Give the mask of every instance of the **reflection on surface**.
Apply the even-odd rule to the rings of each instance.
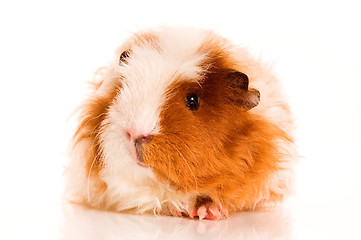
[[[266,212],[249,212],[231,215],[227,220],[220,221],[196,220],[192,220],[185,218],[159,216],[139,215],[135,215],[101,211],[90,209],[75,205],[65,205],[64,210],[65,220],[62,227],[62,239],[90,240],[97,239],[200,239],[291,239],[291,221],[289,216],[284,209],[277,208]]]

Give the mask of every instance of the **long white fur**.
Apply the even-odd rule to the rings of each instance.
[[[131,209],[136,208],[138,212],[147,212],[160,209],[165,201],[171,202],[178,208],[185,208],[184,203],[188,197],[181,193],[176,192],[166,185],[159,184],[150,169],[139,167],[131,153],[134,149],[134,144],[127,139],[126,132],[130,132],[135,137],[148,134],[153,135],[160,131],[159,118],[161,107],[166,100],[166,90],[171,84],[180,79],[188,79],[194,81],[200,80],[203,70],[200,66],[206,56],[197,54],[198,47],[206,36],[190,32],[180,37],[176,35],[171,31],[166,31],[159,35],[159,48],[136,46],[131,49],[131,54],[124,64],[120,64],[117,69],[122,78],[122,88],[114,103],[109,108],[108,117],[104,123],[105,127],[101,135],[102,145],[104,152],[105,167],[102,173],[102,178],[108,186],[106,194],[109,202],[117,205],[117,210]]]
[[[104,94],[115,85],[114,75],[122,75],[122,88],[113,103],[109,108],[106,120],[102,123],[104,130],[101,134],[101,144],[104,151],[103,161],[105,165],[100,177],[107,185],[107,191],[101,196],[95,195],[91,188],[92,182],[81,161],[82,156],[75,156],[71,172],[74,190],[82,198],[88,198],[93,202],[112,207],[116,210],[132,210],[139,213],[161,211],[165,202],[171,203],[175,208],[186,208],[192,196],[175,191],[171,187],[156,180],[150,169],[139,167],[132,155],[134,144],[127,139],[126,131],[135,136],[155,134],[161,130],[159,115],[161,107],[167,99],[166,91],[169,86],[180,78],[187,79],[199,80],[205,70],[199,66],[207,57],[207,53],[201,54],[197,51],[202,41],[208,37],[208,31],[173,28],[163,28],[154,32],[159,39],[158,45],[159,49],[149,46],[136,46],[131,49],[131,55],[124,64],[118,64],[118,58],[121,52],[117,52],[114,64],[105,69],[103,83],[96,93],[100,96]],[[243,62],[248,63],[244,66],[251,80],[250,87],[256,87],[262,94],[262,99],[259,106],[251,110],[256,114],[265,115],[286,131],[291,130],[288,112],[282,107],[283,99],[278,82],[272,75],[269,70],[251,60],[245,50],[235,49],[235,55]],[[290,167],[286,166],[286,170],[274,174],[269,180],[269,188],[280,193],[284,190],[283,186],[288,177]],[[280,147],[289,152],[293,152],[291,145],[280,142]],[[85,152],[86,143],[78,145],[76,152]],[[290,159],[285,159],[285,165]],[[74,181],[74,175],[78,176]],[[131,42],[124,45],[131,45]]]

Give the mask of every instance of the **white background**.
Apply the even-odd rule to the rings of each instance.
[[[243,239],[361,239],[361,206],[361,154],[361,126],[361,62],[360,7],[357,1],[266,1],[127,1],[0,1],[0,104],[1,108],[0,131],[0,239]],[[74,207],[62,207],[61,200],[63,167],[67,159],[67,145],[73,129],[75,120],[70,117],[73,110],[81,103],[87,92],[86,82],[91,79],[96,68],[104,64],[112,57],[113,51],[120,43],[134,32],[150,27],[160,25],[183,25],[212,29],[236,43],[247,46],[257,56],[261,56],[265,61],[274,63],[274,70],[283,83],[291,104],[297,124],[296,135],[300,153],[303,157],[297,169],[296,193],[281,207],[268,212],[237,214],[222,222],[192,221],[185,219],[148,216],[136,216],[102,212]]]

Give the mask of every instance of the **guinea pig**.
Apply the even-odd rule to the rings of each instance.
[[[279,202],[289,193],[292,180],[292,166],[297,157],[292,135],[293,125],[291,114],[280,84],[269,67],[254,59],[246,49],[236,46],[226,39],[209,30],[164,27],[158,29],[136,33],[117,50],[112,63],[96,72],[90,96],[81,107],[79,123],[73,138],[72,155],[68,169],[69,183],[68,193],[71,201],[101,209],[139,214],[173,215],[199,219],[217,220],[227,218],[230,213],[269,207]]]

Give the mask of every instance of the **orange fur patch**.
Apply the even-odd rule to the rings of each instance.
[[[83,144],[83,152],[81,153],[83,164],[89,176],[94,180],[95,188],[103,192],[106,188],[105,183],[100,180],[99,173],[103,167],[102,155],[102,150],[100,140],[100,135],[102,123],[106,117],[107,113],[106,113],[109,106],[117,94],[119,87],[120,89],[120,78],[115,79],[119,84],[108,90],[105,94],[101,96],[94,94],[103,84],[103,80],[93,83],[93,93],[92,97],[88,99],[81,109],[80,118],[80,123],[74,135],[74,148],[76,148],[78,144]]]
[[[206,45],[217,52],[211,52],[211,59],[206,63],[208,70],[204,80],[201,84],[188,82],[178,83],[170,87],[168,103],[164,104],[161,114],[161,133],[153,137],[152,141],[144,147],[145,157],[145,163],[153,167],[158,179],[172,182],[177,189],[208,198],[231,211],[252,209],[258,201],[267,199],[271,201],[282,198],[271,193],[267,185],[268,178],[280,168],[280,162],[283,156],[278,149],[277,141],[291,141],[290,137],[274,124],[270,122],[263,116],[252,114],[245,108],[235,103],[235,98],[242,97],[242,91],[236,93],[228,87],[224,72],[238,66],[236,62],[229,59],[229,54],[223,49],[208,44]],[[200,99],[200,108],[196,111],[192,111],[186,108],[185,99],[188,93],[196,93]]]
[[[155,49],[160,50],[159,41],[159,37],[155,34],[148,32],[142,32],[140,33],[139,33],[134,36],[135,38],[133,44],[139,46],[143,47],[145,46],[149,46]]]

